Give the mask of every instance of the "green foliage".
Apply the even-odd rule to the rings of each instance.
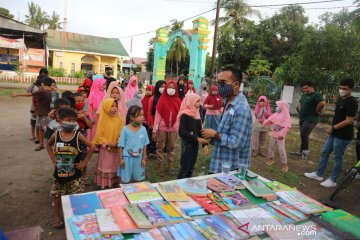
[[[80,71],[76,71],[78,72],[75,72],[69,75],[69,77],[74,78],[85,78],[85,76],[84,72]]]
[[[260,75],[265,76],[270,76],[272,72],[270,69],[272,64],[267,60],[261,59],[257,59],[261,56],[257,56],[257,58],[250,61],[250,64],[248,70],[251,75],[260,76]]]
[[[147,56],[146,69],[148,72],[152,72],[153,71],[154,55],[154,45],[152,40],[150,40],[149,43],[149,48],[147,52]]]
[[[49,29],[53,29],[54,30],[61,29],[60,22],[59,23],[60,18],[58,14],[54,11],[53,12],[51,16],[50,16],[44,11],[43,11],[39,5],[34,3],[35,2],[28,2],[28,15],[25,15],[26,19],[25,21],[28,25],[39,29],[44,30],[47,25],[48,30]]]
[[[0,15],[2,15],[9,18],[13,19],[14,17],[14,15],[10,13],[11,12],[7,9],[2,7],[0,7]]]
[[[20,61],[16,61],[11,64],[14,66],[14,69],[17,74],[21,76],[23,75],[24,71],[22,67],[22,65]]]
[[[211,77],[211,65],[212,57],[208,54],[206,55],[205,72],[205,76],[210,77]]]
[[[63,68],[55,68],[49,67],[48,70],[49,76],[54,77],[65,77],[65,69]]]

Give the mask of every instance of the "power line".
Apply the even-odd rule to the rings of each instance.
[[[305,2],[292,3],[278,4],[274,4],[258,5],[247,5],[250,7],[264,7],[281,6],[298,5],[302,5],[315,4],[322,3],[337,2],[346,1],[344,0],[324,0],[326,1],[321,1]]]

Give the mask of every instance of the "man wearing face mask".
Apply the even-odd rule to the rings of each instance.
[[[330,178],[320,183],[321,186],[326,187],[335,187],[337,178],[341,172],[344,155],[346,148],[354,137],[353,123],[357,112],[358,106],[356,99],[351,95],[355,84],[351,78],[341,80],[339,90],[339,94],[340,96],[337,101],[334,115],[331,126],[326,131],[328,136],[321,152],[320,158],[320,162],[318,166],[317,171],[304,174],[306,177],[320,181],[322,181],[328,162],[330,154],[333,153],[334,165]]]
[[[301,85],[304,93],[301,97],[296,109],[299,114],[299,120],[301,141],[300,152],[295,155],[301,155],[302,159],[307,159],[309,151],[309,136],[316,125],[320,119],[320,114],[322,110],[325,105],[325,102],[322,95],[314,90],[312,81],[307,81]]]
[[[231,67],[226,67],[218,74],[218,92],[225,100],[225,105],[222,118],[218,126],[217,130],[209,129],[203,129],[202,132],[204,138],[214,138],[214,145],[209,169],[209,173],[218,173],[222,171],[222,164],[226,162],[230,163],[230,170],[233,170],[241,168],[246,170],[249,167],[251,155],[252,120],[252,115],[250,107],[244,94],[240,91],[240,87],[242,80],[242,72],[237,68],[230,66]]]
[[[113,71],[111,67],[105,67],[105,73],[104,78],[106,81],[106,91],[108,87],[111,82],[116,81],[116,80],[113,76]]]

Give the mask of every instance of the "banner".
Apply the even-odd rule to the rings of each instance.
[[[19,61],[19,56],[6,54],[0,54],[0,62],[1,62],[11,63]]]
[[[5,38],[0,36],[0,47],[3,48],[9,48],[18,49],[25,48],[24,40],[22,39],[11,39]]]
[[[43,49],[39,49],[29,48],[25,50],[20,50],[21,60],[23,60],[23,63],[28,66],[45,66],[45,50]]]

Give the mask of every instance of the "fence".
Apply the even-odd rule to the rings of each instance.
[[[0,75],[0,81],[3,82],[10,82],[27,83],[31,83],[35,81],[37,77],[33,76],[14,76],[4,75]],[[50,77],[53,78],[56,82],[58,84],[65,84],[76,85],[80,85],[83,83],[84,79],[79,78],[61,77]]]

